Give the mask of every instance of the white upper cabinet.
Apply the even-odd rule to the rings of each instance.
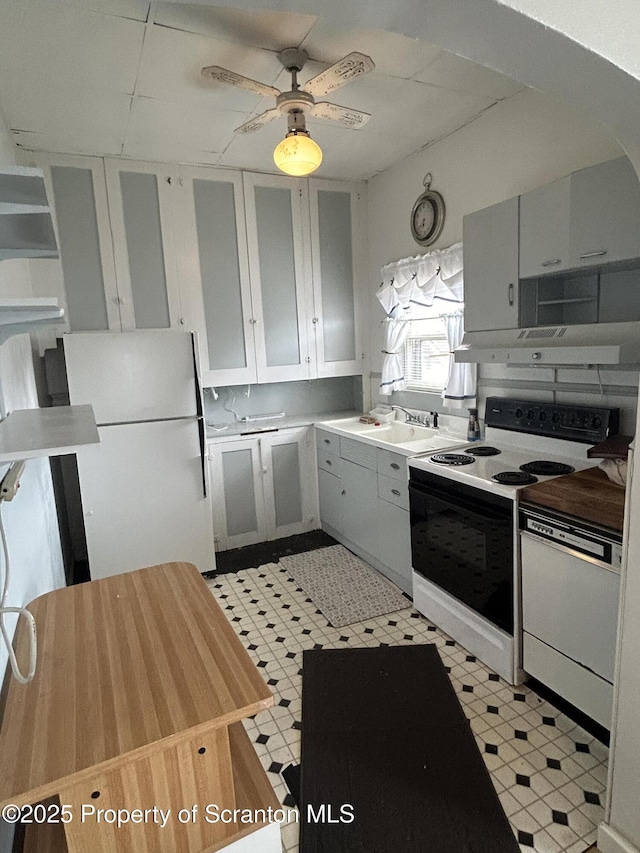
[[[310,180],[309,187],[314,314],[313,321],[316,350],[317,375],[322,377],[359,374],[362,370],[360,335],[361,321],[358,294],[358,272],[362,267],[363,236],[361,232],[364,206],[359,186],[349,184],[337,184],[331,181]]]
[[[570,210],[570,176],[568,176],[520,196],[520,258],[519,262],[520,278],[527,278],[563,270],[570,266],[569,228]]]
[[[516,197],[463,217],[463,244],[465,287],[465,331],[475,331],[518,328],[518,198]]]
[[[32,277],[35,292],[56,295],[65,312],[64,328],[69,331],[121,330],[119,295],[116,281],[103,160],[98,158],[37,154],[37,164],[43,169],[47,193],[52,202],[55,226],[60,255],[60,261],[48,261],[46,265],[37,263],[32,264]]]
[[[249,384],[360,374],[362,370],[358,285],[365,264],[361,186],[339,182],[300,179],[215,168],[150,164],[118,159],[37,155],[38,165],[43,166],[48,189],[54,201],[61,261],[47,277],[47,295],[57,296],[66,310],[69,331],[187,328],[198,332],[202,383],[206,386]],[[45,292],[44,272],[33,269],[37,292]]]
[[[316,375],[315,358],[310,346],[310,333],[312,298],[308,251],[309,241],[307,182],[285,177],[244,173],[245,206],[258,381],[265,382],[305,379]]]
[[[608,263],[640,257],[640,186],[636,172],[627,157],[621,157],[571,174],[570,242],[571,256],[570,266],[578,268]]]
[[[151,329],[181,327],[181,318],[173,224],[173,190],[177,182],[176,167],[122,160],[106,159],[105,164],[110,218],[112,230],[122,329]]]
[[[201,378],[204,386],[257,383],[256,355],[253,330],[254,322],[249,274],[242,175],[238,172],[205,168],[180,167],[180,205],[176,225],[176,240],[178,253],[183,314],[186,325],[198,332],[201,360]]]

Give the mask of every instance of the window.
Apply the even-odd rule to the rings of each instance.
[[[403,368],[407,388],[438,393],[442,391],[447,381],[450,361],[450,353],[443,320],[439,316],[442,310],[436,305],[431,307],[421,306],[412,306],[409,334],[405,342],[403,352]]]

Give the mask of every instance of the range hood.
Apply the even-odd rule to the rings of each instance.
[[[640,364],[640,322],[632,322],[579,325],[558,325],[554,326],[477,332],[465,332],[461,346],[454,352],[455,362],[488,363],[499,363],[531,365]]]

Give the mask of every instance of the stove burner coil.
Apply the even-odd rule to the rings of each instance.
[[[537,477],[522,471],[505,471],[497,474],[492,477],[492,480],[500,484],[515,486],[526,485],[532,484],[538,482]]]
[[[502,452],[497,448],[490,446],[482,445],[484,446],[473,447],[465,449],[465,453],[480,457],[486,457],[498,455]]]
[[[546,475],[557,475],[573,473],[576,470],[571,466],[567,464],[546,460],[537,460],[520,466],[520,470],[529,474]]]
[[[430,457],[431,461],[442,465],[459,466],[471,464],[476,460],[472,456],[460,454],[446,453],[438,453]]]

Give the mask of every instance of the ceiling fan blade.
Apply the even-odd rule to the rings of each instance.
[[[281,112],[276,108],[266,111],[252,118],[240,126],[235,128],[234,132],[249,133],[253,132],[257,130],[274,119],[281,116]]]
[[[316,97],[323,96],[337,89],[358,77],[373,70],[375,65],[372,59],[367,55],[357,52],[352,52],[333,65],[310,80],[304,86],[304,90]]]
[[[210,66],[202,68],[201,76],[245,89],[264,97],[277,97],[280,93],[278,89],[259,82],[218,66]]]
[[[334,104],[329,102],[317,102],[312,109],[312,115],[318,118],[338,122],[343,125],[352,128],[359,128],[368,122],[371,117],[368,113]]]

